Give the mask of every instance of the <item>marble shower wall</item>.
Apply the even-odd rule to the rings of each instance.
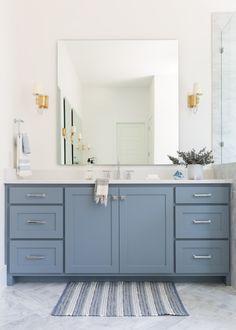
[[[213,122],[212,121],[213,147],[214,157],[216,163],[230,163],[236,161],[236,130],[235,126],[236,120],[236,92],[236,64],[235,60],[236,56],[236,13],[217,13],[212,15],[212,100]],[[221,142],[223,142],[225,146],[221,147]],[[221,49],[223,49],[222,55],[221,53]]]
[[[215,178],[222,179],[233,179],[233,181],[231,193],[231,227],[230,225],[231,231],[231,275],[232,287],[233,285],[236,289],[236,163],[230,163],[232,164],[216,165],[214,167],[214,174]]]

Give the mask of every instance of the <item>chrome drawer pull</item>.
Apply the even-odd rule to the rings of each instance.
[[[31,255],[24,257],[28,260],[41,260],[46,258],[46,256],[41,255],[43,256],[37,255]]]
[[[212,259],[212,255],[193,255],[193,258],[196,259]]]
[[[112,200],[114,201],[116,201],[120,198],[118,196],[114,195],[112,195]]]
[[[213,195],[210,193],[196,193],[192,195],[195,197],[210,197]]]
[[[47,222],[43,220],[28,220],[27,223],[30,224],[46,224]]]
[[[211,224],[212,221],[210,219],[208,220],[193,220],[193,223],[196,224]]]
[[[127,196],[123,195],[121,196],[120,197],[121,202],[122,201],[126,200]]]
[[[45,198],[46,196],[46,194],[44,193],[30,193],[26,194],[26,197],[33,198]]]

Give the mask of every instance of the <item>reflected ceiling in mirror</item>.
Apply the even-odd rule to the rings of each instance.
[[[137,165],[158,164],[170,163],[167,154],[174,154],[178,148],[178,42],[174,40],[59,40],[58,45],[58,92],[60,116],[60,163],[71,165],[75,164],[83,165],[89,162],[107,165],[116,163]]]

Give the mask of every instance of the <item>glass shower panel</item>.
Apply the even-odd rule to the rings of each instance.
[[[236,13],[217,13],[212,15],[212,119],[212,125],[213,141],[212,145],[215,163],[227,163],[236,162]]]

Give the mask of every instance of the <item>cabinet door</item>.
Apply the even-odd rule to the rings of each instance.
[[[119,263],[118,262],[118,201],[112,199],[112,195],[118,195],[118,188],[110,188],[109,193],[107,206],[95,203],[94,198],[94,187],[83,187],[66,188],[65,197],[65,265],[66,273],[114,273],[118,272]]]
[[[120,224],[121,228],[120,237],[120,267],[121,273],[173,273],[173,188],[153,187],[149,187],[125,187],[120,189],[121,200],[120,203]]]

